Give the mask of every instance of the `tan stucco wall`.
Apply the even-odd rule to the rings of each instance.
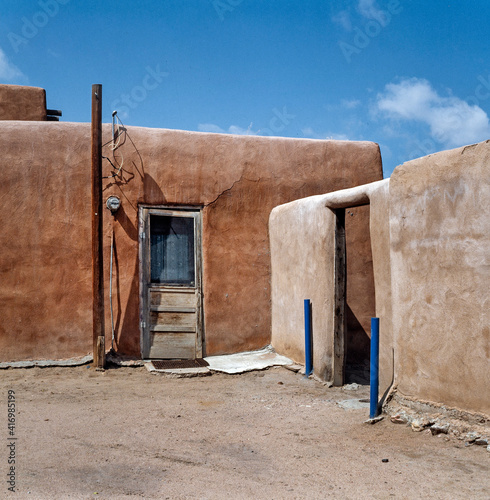
[[[390,185],[388,181],[377,185],[369,194],[370,202],[369,208],[370,214],[370,224],[371,244],[373,261],[376,315],[379,319],[380,324],[379,333],[380,337],[379,352],[379,389],[381,396],[391,387],[394,381],[394,350],[392,318],[391,277],[390,242],[389,220],[390,200]]]
[[[46,94],[44,89],[36,87],[28,87],[24,86],[0,84],[0,120],[45,121],[47,116],[46,107]]]
[[[335,215],[331,208],[341,208],[369,202],[369,196],[361,189],[354,189],[301,199],[275,208],[271,213],[269,224],[271,248],[272,276],[271,280],[272,294],[272,345],[278,352],[304,364],[304,323],[303,300],[310,299],[312,303],[313,362],[314,373],[323,380],[333,381],[333,336],[334,322],[333,311],[334,295]],[[361,345],[360,339],[370,334],[370,319],[375,313],[375,297],[369,231],[369,207],[362,206],[346,210],[345,222],[347,265],[347,304],[361,326],[352,336],[353,324],[345,342],[354,341]],[[354,351],[363,347],[350,345],[350,349]],[[377,150],[377,145],[371,143],[369,147]]]
[[[138,204],[203,206],[203,250],[205,345],[207,354],[233,352],[261,347],[270,342],[270,260],[268,234],[268,216],[274,206],[299,198],[365,183],[381,178],[381,162],[377,146],[367,143],[236,136],[128,127],[129,136],[115,155],[120,160],[124,156],[122,177],[105,180],[104,199],[113,194],[121,197],[122,205],[114,221],[115,247],[114,306],[117,348],[125,354],[140,355],[138,239]],[[43,122],[1,122],[0,127],[0,193],[3,227],[0,237],[3,252],[0,258],[0,351],[2,360],[64,358],[91,352],[92,326],[91,311],[90,124]],[[106,291],[108,297],[108,271],[112,215],[104,208],[104,235]],[[106,339],[110,347],[109,309],[107,300]],[[105,124],[103,143],[110,140],[110,126]],[[111,174],[110,164],[104,159],[104,175]],[[103,151],[114,162],[108,144]]]
[[[313,298],[314,369],[316,374],[327,380],[331,378],[333,341],[333,313],[334,217],[328,207],[340,208],[369,203],[371,244],[375,287],[376,316],[380,318],[380,396],[394,385],[402,396],[490,415],[490,202],[490,141],[417,159],[399,166],[389,180],[296,201],[273,209],[270,220],[272,271],[272,343],[277,350],[300,362],[304,362],[304,344],[302,298]],[[361,279],[362,273],[356,272],[356,279]],[[347,209],[346,220],[353,210]]]
[[[327,257],[334,251],[335,213],[325,207],[324,196],[315,196],[285,204],[273,210],[270,217],[270,236],[272,271],[271,283],[272,293],[272,333],[271,342],[276,351],[298,362],[304,363],[305,358],[304,315],[304,299],[310,299],[312,312],[313,358],[313,368],[316,375],[325,380],[331,380],[333,373],[333,342],[334,260]]]
[[[91,300],[90,165],[89,127],[80,127],[74,124],[57,124],[49,122],[9,122],[0,122],[0,215],[1,219],[0,244],[0,354],[2,362],[27,359],[62,358],[91,353],[92,304]]]
[[[393,323],[395,348],[396,383],[401,394],[428,401],[440,402],[453,407],[490,414],[490,292],[490,141],[480,144],[443,152],[409,162],[396,168],[390,180],[390,197],[391,259]]]

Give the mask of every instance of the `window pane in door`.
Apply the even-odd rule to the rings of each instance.
[[[195,286],[194,236],[194,219],[190,217],[181,217],[150,215],[151,275],[151,282],[163,284],[174,284]]]

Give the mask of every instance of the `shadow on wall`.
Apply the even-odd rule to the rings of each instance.
[[[114,235],[114,268],[113,281],[115,285],[115,292],[113,296],[115,315],[114,322],[115,340],[114,350],[140,357],[139,335],[135,335],[134,326],[139,324],[139,291],[138,216],[138,207],[133,204],[125,189],[141,192],[143,201],[165,204],[166,199],[162,190],[152,176],[145,172],[145,168],[142,156],[127,130],[124,126],[120,126],[116,132],[114,141],[107,142],[104,146],[112,150],[108,153],[112,157],[104,156],[106,160],[104,167],[111,166],[111,173],[104,178],[109,180],[104,189],[104,196],[117,195],[124,201],[112,220]],[[121,268],[120,263],[121,255],[134,255],[134,265],[127,269]],[[125,311],[121,310],[124,296],[128,296]],[[134,183],[140,183],[141,187],[137,187]]]
[[[346,326],[344,383],[348,384],[353,383],[363,384],[364,385],[369,384],[370,378],[370,337],[351,309],[346,303]]]

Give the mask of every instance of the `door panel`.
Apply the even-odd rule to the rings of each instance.
[[[196,322],[195,313],[191,314],[184,312],[167,312],[155,311],[151,309],[150,312],[150,324],[153,326],[169,325],[169,324],[177,326],[182,327],[192,328],[192,331],[195,331]]]
[[[151,306],[157,308],[159,305],[161,308],[180,307],[196,308],[196,301],[194,289],[188,290],[182,288],[180,289],[175,289],[160,287],[162,288],[156,288],[150,289],[150,302]],[[165,290],[165,295],[160,294],[161,290]]]
[[[142,208],[140,213],[143,227],[141,242],[142,271],[142,292],[141,303],[143,357],[153,359],[193,359],[202,357],[202,324],[201,289],[200,212],[181,211],[151,208]]]
[[[150,350],[151,355],[150,358],[155,359],[195,359],[195,333],[173,333],[171,341],[168,339],[167,335],[162,333],[152,332]]]

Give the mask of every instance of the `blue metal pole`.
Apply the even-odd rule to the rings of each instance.
[[[377,417],[378,403],[379,368],[379,318],[371,318],[371,339],[370,362],[370,419]]]
[[[305,376],[308,377],[312,372],[312,346],[311,323],[311,310],[310,299],[305,299],[304,302],[305,333]]]

